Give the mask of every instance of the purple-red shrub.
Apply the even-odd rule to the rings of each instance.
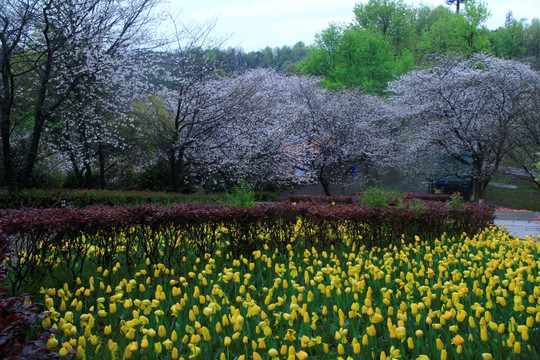
[[[185,254],[194,251],[200,256],[214,251],[218,240],[219,229],[226,228],[232,254],[249,254],[261,245],[258,235],[263,228],[268,235],[267,245],[278,247],[290,242],[295,233],[296,222],[300,219],[306,234],[315,234],[302,240],[314,246],[323,247],[341,240],[344,236],[360,245],[385,246],[401,238],[402,233],[410,239],[417,235],[425,239],[432,238],[443,233],[474,233],[494,221],[493,209],[475,204],[467,204],[461,209],[453,209],[440,202],[422,202],[422,206],[415,208],[388,208],[368,207],[345,203],[301,202],[295,203],[281,202],[277,203],[262,203],[255,207],[247,208],[230,207],[217,204],[184,203],[168,207],[153,205],[145,205],[137,207],[103,207],[51,209],[27,209],[4,211],[0,223],[0,227],[14,250],[27,253],[25,262],[13,261],[9,277],[16,286],[29,276],[34,280],[47,274],[44,259],[54,262],[59,258],[66,266],[66,271],[73,271],[73,279],[82,272],[88,253],[94,244],[99,251],[92,261],[101,266],[111,266],[122,255],[122,263],[130,269],[148,257],[153,263],[163,262],[170,266],[179,263]],[[120,238],[127,249],[120,253],[119,248]],[[86,241],[81,240],[83,234]]]
[[[40,313],[39,304],[31,303],[31,298],[27,295],[22,295],[14,297],[10,297],[9,291],[4,287],[7,271],[9,270],[7,262],[2,262],[5,258],[10,256],[11,252],[6,241],[6,235],[0,231],[0,344],[0,359],[43,359],[58,358],[59,354],[51,353],[46,349],[46,342],[49,337],[49,332],[44,332],[32,335],[33,332],[37,331],[38,322],[47,315]]]

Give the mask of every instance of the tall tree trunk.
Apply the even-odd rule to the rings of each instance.
[[[2,139],[2,149],[4,172],[4,180],[8,188],[8,191],[11,197],[16,196],[17,192],[17,188],[15,184],[15,179],[12,162],[11,144],[10,140],[11,136],[10,132],[11,124],[10,118],[12,105],[14,96],[12,83],[13,79],[8,70],[9,64],[5,64],[2,68],[2,77],[3,87],[2,102],[0,110],[0,132]]]
[[[36,162],[39,149],[40,140],[44,126],[45,119],[38,109],[34,118],[34,127],[32,133],[30,145],[28,151],[26,158],[25,165],[23,169],[22,173],[19,179],[20,188],[28,187],[30,183],[31,176]]]
[[[29,183],[38,154],[40,140],[46,119],[49,114],[44,112],[45,106],[45,102],[47,95],[47,87],[50,79],[52,68],[53,54],[49,44],[48,58],[45,64],[43,73],[41,78],[37,102],[36,103],[34,114],[34,121],[31,140],[22,174],[19,180],[20,187],[25,188]],[[44,33],[49,29],[45,28]]]
[[[178,174],[177,164],[176,151],[172,148],[169,155],[169,165],[170,177],[172,189],[173,192],[179,192],[180,186],[179,187]]]
[[[484,191],[484,183],[482,174],[482,170],[483,160],[481,156],[477,154],[472,154],[472,160],[473,158],[472,165],[473,165],[472,170],[472,182],[474,198],[474,202],[480,202],[480,200],[483,200]]]
[[[85,162],[84,166],[85,172],[85,185],[84,187],[88,189],[92,189],[93,187],[93,174],[91,165],[89,162]]]
[[[98,144],[98,153],[99,169],[100,185],[100,189],[104,190],[106,187],[105,166],[105,157],[103,145],[100,141]]]
[[[83,175],[82,172],[77,163],[75,155],[70,150],[69,154],[73,169],[74,170],[77,182],[77,188],[82,188],[84,183]]]
[[[329,187],[330,184],[329,183],[326,179],[325,177],[319,176],[318,180],[319,180],[323,188],[324,192],[326,196],[330,196],[331,195]]]

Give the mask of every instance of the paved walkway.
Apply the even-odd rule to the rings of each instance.
[[[511,234],[520,238],[524,238],[528,235],[530,237],[536,236],[538,241],[540,241],[540,220],[539,222],[540,212],[525,212],[503,211],[495,211],[496,218],[494,221],[495,225],[507,230]]]

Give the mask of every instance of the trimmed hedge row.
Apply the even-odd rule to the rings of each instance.
[[[325,203],[346,204],[358,203],[363,197],[363,192],[356,192],[351,194],[348,196],[323,196],[301,195],[293,195],[282,197],[280,201],[287,202],[297,202]],[[452,196],[447,194],[437,194],[415,193],[408,193],[403,195],[405,201],[417,200],[433,202],[445,202],[450,201]]]
[[[10,197],[6,189],[0,191],[0,208],[8,208],[15,209],[24,207],[41,208],[61,207],[66,206],[83,207],[99,205],[106,206],[136,206],[147,204],[169,205],[184,202],[207,202],[211,203],[225,200],[225,195],[220,193],[212,194],[189,194],[139,191],[80,190],[58,189],[33,189],[21,191],[14,200]],[[261,191],[256,191],[255,197],[257,201],[276,201],[280,198],[273,193]]]
[[[14,288],[30,277],[34,282],[47,275],[47,268],[62,262],[71,273],[73,279],[80,275],[87,261],[93,261],[98,266],[109,268],[120,258],[128,268],[133,268],[148,258],[153,263],[163,262],[169,267],[180,266],[185,255],[194,252],[200,256],[214,251],[219,240],[228,240],[231,253],[248,255],[262,244],[258,234],[265,233],[264,242],[270,246],[281,247],[290,242],[303,241],[308,246],[326,247],[350,240],[360,246],[386,246],[395,241],[400,241],[403,234],[407,240],[414,239],[414,234],[426,239],[445,233],[475,233],[493,222],[495,213],[491,208],[475,204],[468,204],[462,209],[450,209],[442,203],[428,203],[424,210],[367,207],[350,204],[301,203],[295,204],[283,203],[263,203],[251,208],[228,207],[217,204],[186,203],[168,207],[153,205],[133,207],[99,207],[79,208],[0,210],[0,228],[8,247],[16,252],[10,262],[11,269],[8,275]]]
[[[281,198],[281,202],[295,203],[308,202],[312,203],[343,204],[353,204],[358,200],[358,196],[327,196],[305,195],[288,195],[290,196],[285,196]]]

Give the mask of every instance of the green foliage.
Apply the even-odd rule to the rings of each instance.
[[[300,62],[299,67],[302,73],[324,77],[322,85],[329,88],[354,87],[359,87],[367,93],[382,93],[388,81],[392,80],[397,71],[400,58],[396,60],[394,56],[394,51],[390,42],[381,35],[373,31],[350,28],[346,29],[340,28],[335,25],[332,25],[317,36],[317,46],[311,49],[307,58]],[[410,65],[404,67],[409,70]]]
[[[357,4],[354,9],[356,23],[360,29],[368,30],[379,34],[392,45],[396,55],[399,56],[405,51],[412,48],[415,40],[413,24],[414,20],[414,13],[413,8],[405,4],[403,0],[387,1],[389,0],[371,0],[366,4]]]
[[[256,196],[255,195],[255,191],[253,190],[253,186],[245,182],[246,181],[242,179],[232,188],[231,192],[226,191],[224,199],[221,202],[228,205],[238,207],[252,207],[255,203]]]
[[[418,212],[422,212],[426,210],[427,209],[427,205],[420,200],[418,199],[412,199],[412,201],[409,201],[407,204],[407,208],[414,211]]]
[[[385,189],[381,186],[372,186],[363,192],[363,195],[360,200],[360,204],[368,206],[377,207],[386,207],[395,206],[399,208],[403,208],[403,204],[406,194],[402,193],[397,190],[391,190]]]
[[[485,28],[484,24],[490,15],[486,7],[482,4],[471,0],[466,3],[464,12],[457,14],[437,8],[433,10],[432,16],[425,26],[422,36],[420,48],[427,53],[456,53],[466,55],[477,53],[490,52],[491,46],[489,39],[489,31]]]
[[[334,74],[330,78],[337,87],[359,87],[364,91],[368,93],[381,93],[386,86],[387,82],[393,79],[393,75],[396,66],[393,55],[393,49],[390,43],[378,34],[367,31],[349,30],[344,31],[337,57],[337,61]]]
[[[525,56],[527,51],[527,34],[524,23],[520,21],[512,20],[504,28],[500,28],[490,33],[489,37],[492,45],[494,55],[500,58],[507,59],[521,60],[521,61],[525,60]]]
[[[473,0],[468,0],[465,4],[465,11],[462,16],[463,21],[459,23],[456,29],[456,33],[460,41],[458,44],[458,52],[467,55],[475,53],[486,53],[490,51],[491,46],[488,37],[488,31],[484,24],[491,15],[484,3]]]
[[[452,195],[450,199],[446,204],[446,206],[452,209],[463,209],[465,206],[464,200],[460,193],[457,192],[453,194]]]
[[[400,0],[371,0],[366,4],[355,5],[355,23],[343,27],[333,24],[315,36],[315,45],[308,49],[308,56],[298,63],[298,68],[302,74],[319,76],[323,78],[322,85],[336,90],[342,87],[359,87],[365,92],[379,94],[383,93],[387,82],[416,68],[418,64],[423,63],[430,54],[437,53],[443,54],[454,53],[466,56],[478,53],[494,53],[498,57],[528,61],[540,68],[540,22],[535,18],[529,26],[525,22],[511,21],[506,27],[490,32],[485,25],[490,13],[484,3],[473,0],[467,1],[460,13],[455,13],[445,6],[412,8]]]

